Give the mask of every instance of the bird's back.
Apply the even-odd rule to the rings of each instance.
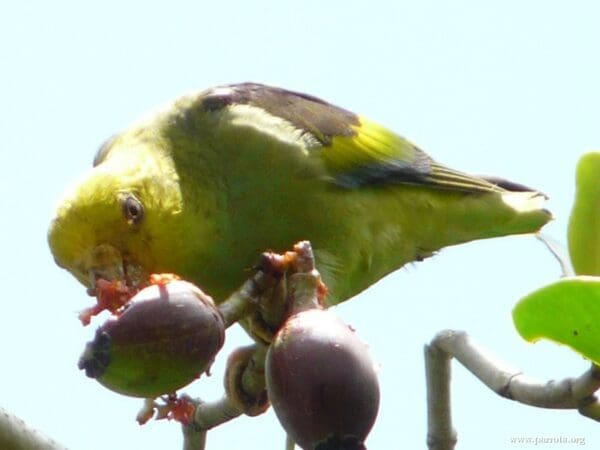
[[[545,197],[537,191],[499,179],[487,179],[468,175],[441,165],[407,140],[366,119],[310,96],[256,84],[242,84],[220,87],[204,92],[190,104],[191,113],[182,115],[187,122],[201,121],[201,126],[188,126],[196,140],[198,128],[205,133],[200,151],[203,163],[210,164],[219,180],[220,198],[228,215],[227,226],[218,245],[224,250],[222,260],[211,263],[241,280],[260,252],[266,249],[285,250],[299,240],[309,239],[314,245],[319,267],[331,292],[330,301],[338,302],[356,294],[387,274],[409,262],[424,259],[443,247],[485,238],[537,232],[551,217],[543,207]],[[188,155],[178,163],[184,178],[193,178],[198,155]]]

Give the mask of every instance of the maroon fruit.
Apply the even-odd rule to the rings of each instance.
[[[224,342],[224,326],[223,321],[211,298],[191,284],[183,281],[172,281],[167,283],[151,285],[135,295],[121,315],[110,319],[98,329],[94,340],[88,343],[79,363],[79,367],[85,370],[87,375],[96,379],[107,388],[125,395],[149,398],[171,393],[188,384],[208,369]]]
[[[267,354],[266,367],[266,378],[268,394],[279,421],[294,441],[304,449],[332,450],[336,449],[353,450],[364,449],[364,441],[375,421],[379,404],[379,387],[377,377],[366,346],[348,326],[330,312],[319,309],[311,309],[291,316],[277,333]]]

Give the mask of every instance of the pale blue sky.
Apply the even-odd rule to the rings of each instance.
[[[0,146],[2,231],[0,235],[2,298],[0,405],[73,449],[179,448],[182,438],[175,423],[152,423],[140,428],[133,419],[142,402],[113,394],[83,375],[75,366],[80,353],[95,329],[80,326],[75,313],[91,302],[74,278],[54,265],[46,244],[46,229],[53,205],[65,187],[89,166],[97,148],[105,138],[127,126],[150,109],[188,91],[236,81],[260,81],[309,92],[374,119],[410,138],[440,161],[469,172],[500,175],[538,188],[550,195],[549,207],[557,217],[546,231],[563,242],[573,191],[573,171],[580,153],[600,147],[598,120],[600,67],[600,3],[593,1],[429,1],[180,2],[104,2],[92,4],[56,0],[9,2],[0,7]],[[464,328],[489,349],[531,375],[546,378],[580,375],[588,364],[570,351],[550,344],[527,345],[515,333],[509,313],[520,296],[560,275],[558,266],[535,239],[519,237],[474,243],[446,250],[434,258],[399,271],[336,310],[370,345],[373,358],[379,364],[383,398],[379,418],[368,442],[369,449],[425,448],[425,400],[422,347],[441,328]],[[462,450],[521,448],[509,441],[511,437],[584,437],[589,449],[600,445],[598,425],[572,411],[544,411],[498,398],[457,365],[453,385],[455,422]],[[284,436],[271,412],[262,417],[238,419],[209,433],[209,449],[283,449]],[[220,397],[224,358],[231,348],[249,341],[240,331],[233,330],[209,380],[199,380],[186,391],[209,400]],[[579,446],[555,444],[536,448],[569,449]]]

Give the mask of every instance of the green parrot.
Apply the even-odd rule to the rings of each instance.
[[[144,284],[150,274],[170,272],[196,284],[220,303],[242,283],[264,250],[284,251],[300,240],[311,240],[318,268],[328,289],[327,305],[336,304],[350,298],[407,263],[423,260],[442,248],[474,240],[515,234],[536,233],[552,216],[543,206],[546,197],[540,192],[512,182],[469,175],[440,165],[410,141],[363,117],[312,96],[256,83],[224,85],[182,97],[103,144],[94,160],[94,167],[61,198],[50,224],[48,238],[55,261],[91,290],[99,280],[120,280],[133,288]]]

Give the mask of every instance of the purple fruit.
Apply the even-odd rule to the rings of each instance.
[[[348,326],[330,312],[319,309],[311,309],[291,316],[277,333],[267,354],[266,367],[266,380],[269,397],[278,418],[284,428],[297,444],[304,449],[332,450],[336,449],[353,450],[364,449],[364,442],[376,419],[379,403],[379,388],[377,376],[365,345]]]
[[[183,281],[172,281],[167,283],[148,286],[133,297],[124,312],[118,317],[109,319],[98,329],[94,340],[88,344],[79,362],[79,367],[85,370],[87,375],[96,379],[107,388],[125,395],[149,398],[171,393],[193,381],[209,368],[224,342],[224,323],[211,298],[191,284]]]

